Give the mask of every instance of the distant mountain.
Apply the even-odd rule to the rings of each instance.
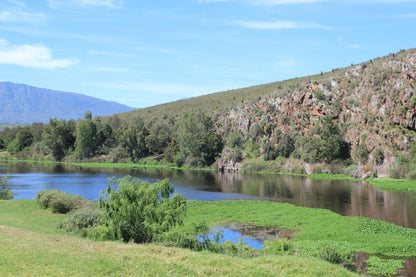
[[[81,94],[65,92],[35,87],[23,84],[17,84],[9,82],[0,82],[0,123],[21,123],[44,122],[48,122],[50,118],[65,119],[74,119],[83,118],[85,111],[91,111],[93,115],[105,116],[109,115],[133,110],[133,108],[111,101],[107,101],[92,97],[86,96]]]

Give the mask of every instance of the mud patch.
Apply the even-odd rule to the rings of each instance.
[[[222,243],[228,240],[238,244],[240,240],[245,244],[253,248],[259,249],[263,249],[263,242],[266,240],[274,240],[278,238],[284,238],[291,239],[295,234],[296,236],[296,231],[265,227],[247,224],[239,223],[231,223],[224,226],[217,227],[210,232],[212,233],[221,232],[224,238],[219,242]]]

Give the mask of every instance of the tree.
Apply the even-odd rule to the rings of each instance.
[[[7,150],[12,153],[14,153],[19,152],[23,150],[27,147],[31,145],[33,141],[33,137],[31,133],[28,130],[24,129],[17,133],[16,137],[8,146]]]
[[[142,124],[132,124],[122,132],[120,139],[120,143],[130,158],[134,162],[148,155],[148,149],[146,146],[145,138],[150,134],[146,127]]]
[[[36,123],[32,123],[30,127],[30,131],[33,137],[33,142],[40,142],[42,138],[42,136],[44,125],[43,123],[38,123],[34,122]]]
[[[265,161],[273,160],[276,159],[276,158],[278,154],[275,147],[273,143],[269,141],[268,141],[263,144],[263,157]]]
[[[205,115],[205,113],[199,110],[199,111],[190,114],[186,113],[183,114],[179,122],[177,133],[177,139],[181,155],[192,165],[199,166],[208,166],[212,164],[217,156],[221,153],[224,146],[224,143],[221,136],[218,135],[215,130],[212,118]]]
[[[99,148],[100,146],[102,151],[105,151],[105,149],[109,149],[113,147],[116,141],[113,131],[110,125],[106,123],[102,129],[98,131],[97,136],[97,145]]]
[[[279,141],[277,148],[278,155],[283,157],[288,158],[296,148],[294,146],[295,142],[292,136],[288,133],[284,133],[282,137]]]
[[[43,131],[43,135],[42,139],[45,145],[51,150],[52,154],[56,161],[61,161],[64,156],[70,151],[74,148],[75,138],[75,122],[72,120],[67,122],[64,120],[59,121],[55,119],[50,119],[49,124],[45,125]]]
[[[150,153],[159,154],[163,153],[167,147],[171,139],[171,132],[169,128],[166,124],[160,123],[162,124],[156,124],[151,128],[150,133],[145,139],[146,146],[148,149]]]
[[[0,200],[9,200],[13,198],[14,196],[14,192],[10,190],[9,189],[7,182],[7,177],[3,176],[0,176]]]
[[[320,137],[321,135],[321,143],[320,152],[321,158],[325,160],[326,162],[330,162],[336,159],[348,158],[349,154],[349,149],[347,144],[342,139],[338,125],[335,124],[330,116],[325,116],[323,119],[321,132]]]
[[[101,191],[99,199],[100,207],[104,209],[106,213],[105,223],[114,233],[115,238],[120,239],[126,242],[133,241],[137,243],[149,242],[152,241],[154,235],[167,231],[173,226],[177,224],[182,224],[187,211],[187,204],[184,196],[180,194],[176,194],[171,197],[174,192],[174,187],[167,179],[153,184],[127,176],[119,180],[111,179],[109,183],[106,191]]]
[[[77,153],[78,157],[82,159],[82,158],[89,157],[95,154],[98,146],[97,133],[97,129],[96,124],[92,121],[92,117],[91,112],[87,111],[84,116],[84,120],[78,121],[76,125],[76,141],[75,143],[76,147],[75,152]]]

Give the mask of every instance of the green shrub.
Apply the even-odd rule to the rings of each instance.
[[[150,242],[155,235],[168,231],[171,227],[177,224],[182,224],[186,213],[187,206],[185,198],[180,194],[176,194],[171,197],[174,192],[173,186],[167,179],[153,184],[127,176],[121,179],[110,179],[108,186],[106,191],[101,191],[99,199],[100,207],[105,210],[105,224],[113,229],[115,238],[128,242],[133,241],[137,243]]]
[[[294,251],[294,247],[292,242],[290,240],[286,239],[275,239],[277,240],[267,241],[269,240],[264,241],[264,249],[266,253],[276,254],[291,253]]]
[[[374,157],[377,165],[379,165],[383,164],[385,156],[384,157],[384,153],[382,149],[381,148],[377,148],[375,152],[375,153]]]
[[[284,156],[282,157],[288,158],[292,153],[295,149],[295,145],[294,147],[295,142],[291,134],[287,133],[284,133],[282,138],[279,141],[277,148],[277,152],[279,156]]]
[[[263,146],[263,157],[265,161],[274,160],[277,156],[278,154],[274,145],[272,142],[265,142]]]
[[[0,176],[0,200],[9,200],[13,198],[14,196],[14,192],[10,190],[9,189],[7,181],[7,177],[3,176]]]
[[[36,200],[41,207],[45,209],[49,208],[51,204],[50,204],[53,199],[57,199],[59,197],[63,194],[63,192],[56,190],[44,190],[39,192],[38,192],[35,197]]]
[[[356,153],[357,159],[363,164],[367,162],[369,154],[367,150],[366,145],[363,143],[356,147],[355,151]]]
[[[349,252],[346,250],[341,249],[334,245],[328,245],[320,250],[319,253],[319,257],[331,263],[336,264],[341,264],[346,267],[352,266],[354,264],[353,259],[353,253]]]
[[[104,225],[96,225],[87,229],[87,237],[90,239],[97,241],[113,240],[115,239],[114,235],[114,231],[108,226]]]
[[[82,230],[86,230],[90,228],[100,224],[100,220],[102,216],[103,212],[98,209],[81,209],[75,211],[68,215],[68,217],[58,226],[62,229],[66,231],[76,232]]]
[[[416,97],[414,94],[410,99],[410,106],[411,108],[415,108],[416,104]]]
[[[45,190],[38,193],[35,198],[41,207],[45,209],[50,208],[55,213],[66,213],[89,205],[93,205],[92,202],[81,196],[77,195],[73,195],[57,190]]]
[[[352,176],[354,171],[356,171],[358,167],[356,166],[358,165],[353,164],[351,165],[347,166],[349,167],[344,168],[341,170],[341,174],[343,174],[347,176]]]

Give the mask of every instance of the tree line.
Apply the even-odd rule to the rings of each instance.
[[[147,157],[152,156],[170,163],[174,162],[180,166],[187,164],[198,167],[204,167],[213,164],[222,151],[224,144],[223,138],[215,129],[213,119],[201,111],[190,113],[184,113],[177,124],[157,123],[145,123],[139,116],[129,124],[124,124],[116,115],[108,118],[92,117],[91,112],[86,112],[83,119],[77,121],[73,120],[64,120],[50,119],[49,124],[35,123],[29,126],[10,128],[6,127],[0,134],[0,149],[6,149],[10,154],[29,153],[34,153],[46,156],[51,155],[55,161],[76,161],[87,160],[98,155],[104,155],[113,162],[127,161],[136,162]]]

